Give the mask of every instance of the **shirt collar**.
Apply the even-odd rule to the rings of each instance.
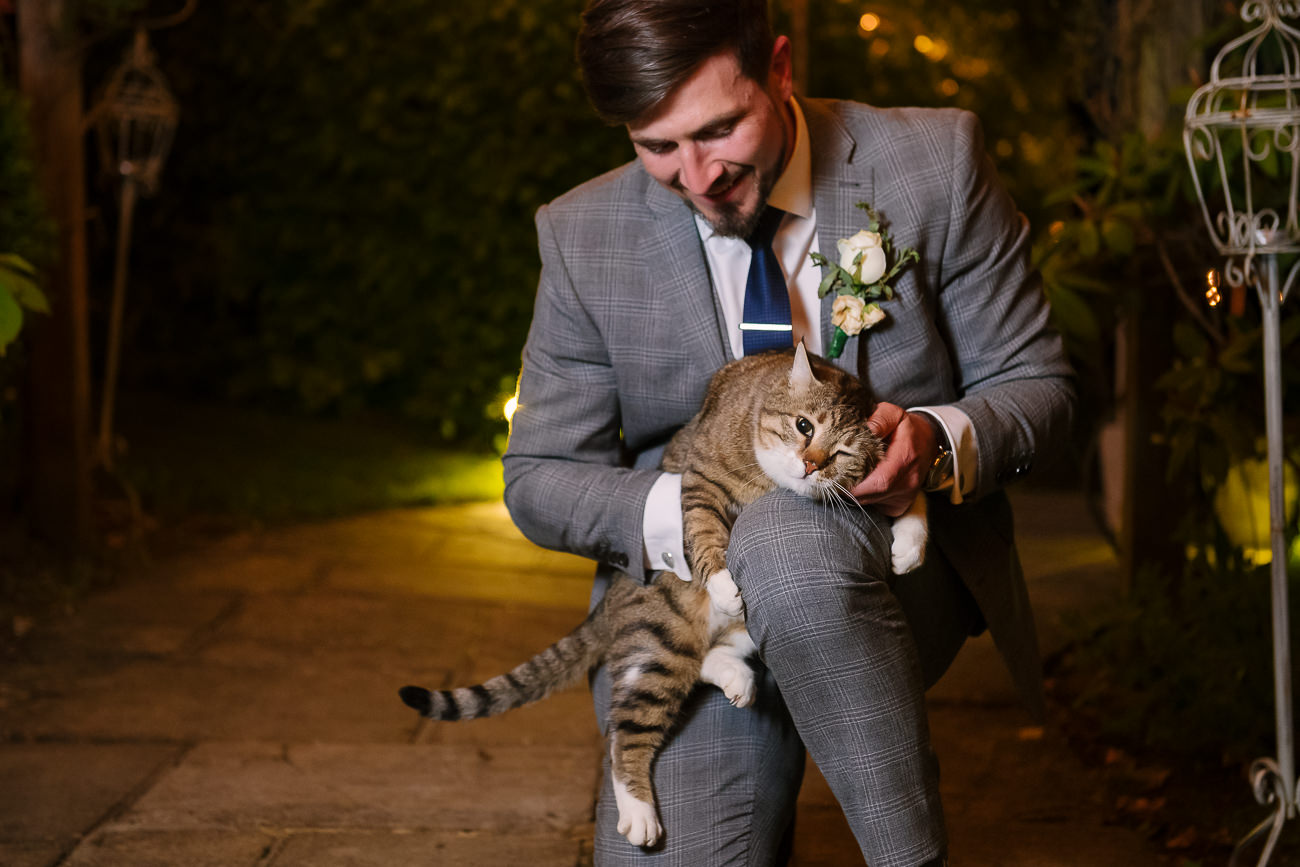
[[[793,153],[785,169],[774,186],[768,198],[768,204],[805,219],[813,215],[813,203],[811,191],[811,150],[807,124],[798,101],[792,97],[790,101],[795,120],[796,133]]]

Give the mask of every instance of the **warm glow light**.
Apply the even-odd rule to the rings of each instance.
[[[971,79],[984,77],[990,72],[991,66],[988,60],[981,58],[959,58],[953,61],[953,71],[961,77]]]
[[[885,39],[877,37],[873,40],[870,48],[870,52],[873,56],[882,57],[890,51],[890,43]]]
[[[878,15],[871,13],[864,13],[859,20],[859,26],[863,31],[870,32],[874,31],[879,27],[881,20]]]
[[[1014,152],[1014,145],[1008,139],[1000,139],[996,142],[995,151],[998,156],[1004,158],[1008,158],[1012,156]]]
[[[1258,566],[1271,562],[1271,514],[1268,464],[1266,459],[1247,459],[1231,466],[1214,496],[1214,506],[1217,517],[1232,544],[1242,547]],[[1297,475],[1289,461],[1283,461],[1283,514],[1279,518],[1286,524],[1293,520],[1296,508],[1300,505],[1300,486],[1297,482]]]
[[[951,78],[947,78],[942,81],[939,86],[939,90],[944,96],[951,97],[956,95],[959,90],[958,82]]]
[[[930,50],[925,52],[927,57],[931,60],[937,62],[943,59],[949,53],[950,47],[946,40],[939,39],[933,41]]]
[[[934,48],[934,43],[931,38],[924,34],[920,34],[915,37],[913,45],[918,52],[928,55]]]
[[[503,414],[506,420],[510,421],[518,406],[518,401],[517,396],[513,396],[505,402],[503,409]]]

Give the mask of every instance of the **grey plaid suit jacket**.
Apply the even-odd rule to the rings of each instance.
[[[984,153],[981,129],[973,115],[956,110],[880,109],[842,101],[803,100],[813,151],[813,185],[820,250],[832,255],[837,241],[865,227],[865,214],[854,204],[868,201],[881,213],[897,245],[917,248],[921,258],[900,275],[884,322],[850,342],[839,363],[862,377],[880,399],[904,406],[953,404],[972,418],[978,445],[977,489],[960,507],[931,496],[931,538],[970,588],[1029,708],[1041,712],[1041,667],[1033,619],[1013,539],[1011,512],[1001,487],[1028,471],[1039,452],[1066,442],[1074,403],[1072,376],[1057,334],[1048,327],[1048,307],[1028,262],[1028,229]],[[692,212],[633,162],[578,187],[537,212],[542,269],[533,321],[523,354],[517,409],[504,462],[507,504],[516,524],[534,543],[597,559],[606,575],[614,568],[644,580],[642,513],[664,443],[697,411],[711,376],[731,355]],[[820,310],[824,345],[830,345],[830,297]]]

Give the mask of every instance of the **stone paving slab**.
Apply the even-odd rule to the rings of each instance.
[[[473,749],[441,745],[400,745],[205,743],[193,749],[106,829],[144,831],[302,829],[514,832],[543,829],[567,832],[589,822],[599,759],[590,749],[569,747],[541,749],[509,745]],[[586,785],[543,785],[544,780],[588,781]]]
[[[488,867],[492,865],[526,865],[530,867],[571,867],[582,862],[585,848],[589,850],[590,838],[576,839],[561,833],[547,834],[505,834],[473,832],[455,833],[432,832],[408,834],[300,834],[290,837],[271,863],[275,867],[391,867],[395,865],[436,865],[440,867]]]
[[[38,663],[17,662],[7,668],[0,729],[11,737],[68,739],[190,741],[210,739],[235,740],[405,742],[413,735],[419,719],[396,698],[397,688],[411,682],[436,687],[470,684],[502,672],[532,655],[580,621],[585,609],[486,604],[477,602],[340,595],[327,592],[304,596],[251,596],[236,606],[206,608],[217,624],[198,620],[187,625],[190,637],[181,637],[179,625],[167,633],[171,653],[129,651],[130,642],[115,643],[125,625],[101,626],[107,619],[93,607],[60,629],[88,645],[41,655]],[[182,620],[200,606],[176,606]]]
[[[73,616],[52,621],[33,632],[27,645],[28,656],[39,658],[44,666],[64,659],[78,664],[89,657],[105,661],[145,656],[158,657],[182,653],[197,634],[216,621],[235,603],[238,597],[230,593],[196,593],[174,587],[165,582],[140,581],[109,589],[95,596],[93,605],[82,606]]]
[[[130,744],[0,744],[0,838],[0,865],[48,864],[114,810],[122,802],[172,762],[180,750],[170,746]]]
[[[931,702],[929,718],[940,765],[941,788],[953,856],[956,863],[1004,867],[1076,867],[1080,865],[1122,865],[1126,867],[1153,867],[1161,863],[1148,849],[1142,837],[1131,830],[1110,826],[1108,805],[1103,799],[1104,785],[1096,774],[1082,766],[1057,731],[1031,724],[1018,707],[937,706]]]
[[[225,666],[187,660],[143,660],[69,679],[54,692],[36,697],[7,714],[2,726],[12,736],[52,738],[62,740],[142,740],[172,743],[209,739],[326,740],[397,742],[408,740],[416,722],[394,696],[406,671],[394,661],[378,667],[371,659],[334,654],[303,657],[295,666],[263,671],[247,666]],[[17,676],[28,678],[40,673],[25,666],[15,666]]]
[[[531,867],[571,867],[589,860],[590,834],[574,836],[566,832],[507,834],[466,831],[353,831],[333,832],[303,831],[283,833],[214,831],[142,831],[105,829],[79,845],[60,867],[394,867],[398,865],[436,865],[440,867],[492,867],[515,864]],[[4,859],[5,867],[36,867],[50,863],[49,857],[24,863]]]
[[[59,863],[63,853],[72,841],[65,842],[49,841],[0,841],[0,863],[8,867],[46,867]]]
[[[267,863],[263,858],[271,851],[275,841],[272,837],[255,831],[233,832],[227,831],[187,830],[179,832],[157,831],[138,831],[109,828],[98,832],[80,844],[59,867],[183,867],[253,867]]]

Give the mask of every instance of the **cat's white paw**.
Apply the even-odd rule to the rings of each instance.
[[[713,648],[704,658],[700,674],[700,680],[718,686],[733,705],[738,708],[748,707],[754,702],[757,693],[756,682],[753,671],[743,659],[738,658],[734,652],[724,648]]]
[[[928,535],[927,502],[924,494],[918,494],[908,510],[902,515],[894,519],[892,524],[893,540],[891,547],[891,557],[893,573],[900,575],[913,570],[923,564]]]
[[[646,847],[654,846],[662,836],[663,830],[658,820],[654,805],[634,797],[621,782],[615,779],[613,784],[619,815],[617,827],[618,832],[626,837],[632,845]]]
[[[707,580],[707,588],[712,605],[719,612],[731,617],[739,617],[743,612],[743,601],[740,594],[740,590],[734,582],[728,569],[722,569],[712,574]]]
[[[744,708],[753,704],[757,694],[756,683],[752,670],[745,664],[728,666],[718,685],[734,707]]]
[[[896,539],[891,548],[892,569],[895,574],[904,574],[918,568],[924,562],[924,543],[918,545],[913,541],[901,542]]]

